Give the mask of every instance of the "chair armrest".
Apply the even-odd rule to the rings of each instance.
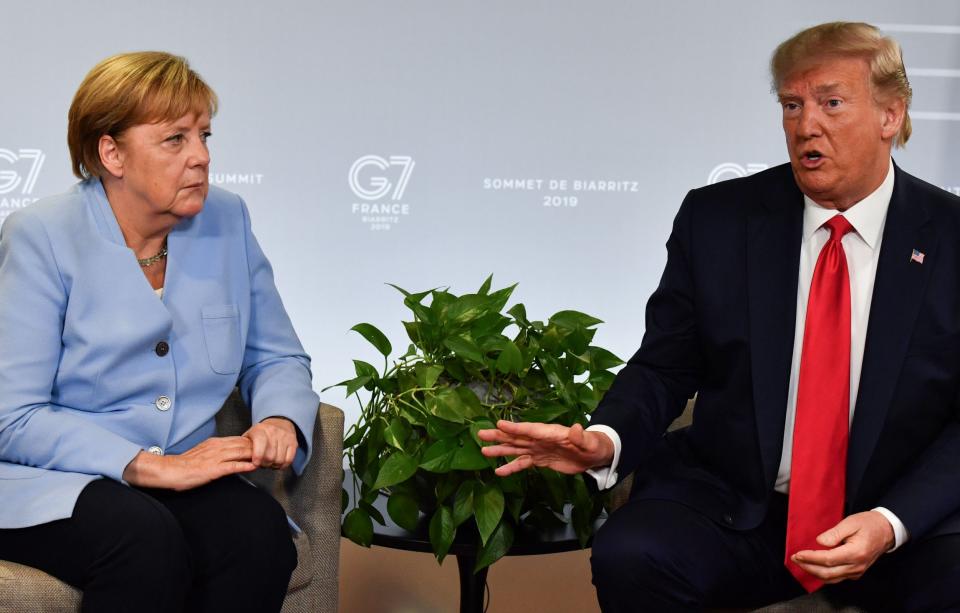
[[[337,606],[338,571],[341,515],[342,453],[344,414],[339,408],[321,402],[318,408],[318,416],[312,436],[312,455],[302,475],[298,476],[290,469],[283,471],[260,469],[246,475],[252,481],[272,494],[281,504],[289,516],[308,535],[312,572],[309,600],[304,606],[310,611],[335,611]],[[251,413],[235,389],[216,417],[219,435],[240,435],[250,427]]]
[[[309,537],[314,577],[313,581],[320,581],[327,585],[337,586],[340,537],[342,474],[342,454],[344,415],[341,409],[321,402],[313,437],[313,454],[302,475],[296,476],[291,469],[283,472],[281,487],[284,495],[278,496],[292,518]]]

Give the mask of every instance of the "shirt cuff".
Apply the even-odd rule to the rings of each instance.
[[[597,469],[589,469],[585,472],[595,479],[600,490],[605,490],[611,488],[617,483],[618,475],[616,471],[619,462],[621,451],[621,441],[619,436],[615,430],[607,425],[590,425],[586,430],[599,432],[607,435],[613,443],[614,447],[614,455],[610,466]]]
[[[897,516],[889,510],[883,507],[877,507],[871,510],[878,512],[886,518],[893,528],[895,539],[894,547],[887,552],[888,553],[895,551],[908,540],[909,534],[905,526]]]

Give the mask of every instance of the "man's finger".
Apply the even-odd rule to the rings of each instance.
[[[511,445],[499,444],[497,445],[486,446],[481,448],[481,452],[484,456],[491,457],[515,456],[528,455],[530,452],[530,448],[513,446]]]
[[[556,438],[555,433],[556,428],[567,430],[562,426],[555,427],[550,425],[534,422],[513,422],[505,420],[498,420],[496,428],[509,435],[526,437],[534,439]]]
[[[858,526],[856,521],[848,521],[850,518],[845,518],[836,525],[817,536],[816,540],[822,547],[832,548],[836,547],[858,531]]]
[[[859,565],[847,564],[830,567],[800,562],[798,560],[797,565],[811,575],[829,583],[835,583],[858,574]]]
[[[797,552],[793,557],[795,562],[809,564],[822,567],[835,567],[850,564],[856,562],[858,557],[858,552],[856,547],[850,544],[826,550],[806,550]]]
[[[478,430],[478,438],[486,442],[513,443],[520,441],[525,441],[530,440],[526,437],[518,437],[496,429],[488,429],[486,430]]]
[[[528,456],[521,456],[506,464],[497,468],[495,472],[498,476],[503,477],[516,473],[531,467],[533,464],[532,459]]]

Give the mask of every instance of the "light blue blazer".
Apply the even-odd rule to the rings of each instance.
[[[69,517],[83,487],[101,476],[119,481],[126,465],[142,450],[177,455],[216,434],[214,416],[235,385],[252,410],[254,423],[270,416],[286,416],[299,427],[309,447],[298,449],[293,468],[301,473],[310,455],[310,443],[319,399],[312,389],[309,361],[293,329],[274,284],[272,269],[252,233],[247,208],[239,196],[211,187],[202,213],[177,225],[169,234],[163,300],[154,293],[121,233],[99,179],[81,182],[66,194],[42,200],[9,216],[0,231],[0,462],[0,528],[24,527]]]

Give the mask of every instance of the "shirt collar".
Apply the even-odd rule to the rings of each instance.
[[[894,182],[894,166],[891,158],[886,177],[877,189],[866,197],[843,212],[838,214],[843,215],[868,246],[873,250],[879,243],[883,228],[885,218],[893,192]],[[804,194],[803,241],[809,240],[813,235],[824,223],[837,214],[836,210],[823,207]]]

